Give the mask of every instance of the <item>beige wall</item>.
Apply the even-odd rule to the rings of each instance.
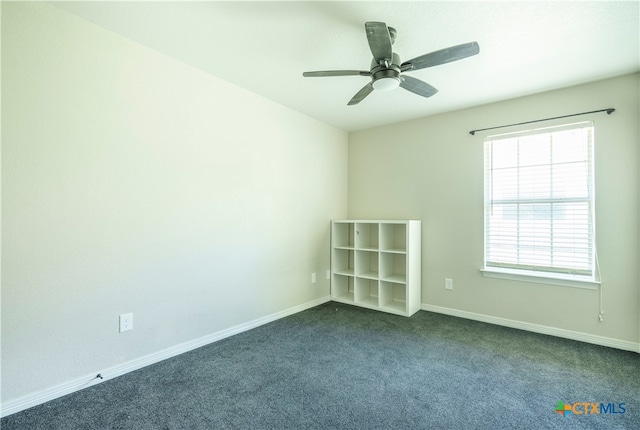
[[[328,126],[101,29],[46,4],[2,3],[2,399],[3,403],[185,342],[329,296],[329,284],[324,275],[329,266],[329,219],[346,217],[347,133]],[[134,331],[118,334],[118,315],[130,311],[134,316]],[[310,272],[318,272],[318,283],[310,284]]]
[[[429,306],[598,336],[638,344],[639,338],[639,156],[639,74],[633,74],[617,78],[354,133],[349,137],[349,218],[415,218],[423,221],[422,303]],[[486,134],[469,135],[469,130],[600,109],[610,107],[617,109],[611,116],[604,113],[573,118],[568,121],[593,120],[596,128],[596,212],[598,253],[602,277],[604,322],[598,322],[599,292],[595,290],[485,278],[479,273],[483,263],[483,139]],[[444,290],[444,278],[454,278],[454,291]]]

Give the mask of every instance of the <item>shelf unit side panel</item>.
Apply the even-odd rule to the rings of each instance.
[[[421,274],[422,270],[421,245],[421,221],[410,221],[407,231],[407,242],[408,246],[407,263],[407,280],[408,310],[409,316],[421,309],[422,301],[422,287]]]

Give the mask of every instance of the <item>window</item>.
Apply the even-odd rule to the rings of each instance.
[[[550,278],[595,282],[594,182],[593,141],[594,130],[591,121],[558,127],[554,127],[488,137],[485,142],[485,271],[498,272]]]

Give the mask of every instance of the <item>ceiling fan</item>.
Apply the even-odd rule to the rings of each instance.
[[[401,63],[398,55],[391,50],[398,31],[382,22],[365,22],[365,29],[369,46],[373,56],[369,71],[345,70],[317,71],[303,72],[304,77],[362,76],[371,77],[371,81],[353,96],[348,105],[358,104],[374,90],[386,91],[401,87],[422,97],[430,97],[439,92],[436,88],[420,80],[403,74],[407,72],[435,66],[470,57],[479,53],[479,46],[476,41],[454,46],[429,53]]]

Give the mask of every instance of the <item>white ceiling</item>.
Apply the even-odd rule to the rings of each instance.
[[[250,2],[241,1],[229,2],[55,2],[56,6],[130,39],[324,122],[348,131],[358,130],[616,76],[640,70],[640,1],[431,1],[409,2],[400,1]],[[371,57],[364,29],[365,21],[382,21],[398,30],[394,50],[404,61],[435,50],[472,41],[480,43],[480,55],[436,67],[410,72],[412,76],[426,81],[440,90],[434,97],[424,98],[399,88],[390,92],[374,92],[357,106],[347,106],[347,102],[370,78],[360,76],[303,78],[302,71],[341,69],[369,70]]]

